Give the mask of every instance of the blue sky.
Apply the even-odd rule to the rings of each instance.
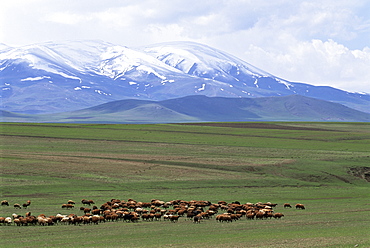
[[[170,41],[191,41],[203,43],[234,55],[274,75],[290,81],[309,83],[315,85],[328,85],[345,90],[370,93],[370,0],[313,0],[309,1],[291,0],[163,0],[128,0],[5,0],[1,2],[0,15],[0,42],[10,46],[19,46],[49,41],[58,41],[78,39],[98,39],[124,46],[132,47]]]

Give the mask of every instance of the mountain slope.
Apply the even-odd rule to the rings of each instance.
[[[370,112],[370,94],[352,93],[329,87],[320,87],[307,84],[289,82],[261,70],[233,56],[208,46],[192,42],[171,42],[136,48],[130,48],[101,41],[68,41],[59,43],[50,42],[14,48],[1,45],[0,59],[1,109],[12,112],[34,114],[42,114],[72,111],[122,99],[134,99],[159,101],[193,95],[204,95],[210,97],[253,97],[286,96],[294,94],[335,102],[363,111]]]
[[[307,97],[296,95],[291,96],[275,97],[249,98],[232,98],[197,96],[188,96],[180,98],[159,101],[137,100],[124,100],[116,101],[77,111],[45,115],[15,115],[8,112],[3,117],[3,121],[49,122],[74,122],[97,123],[164,123],[187,122],[234,121],[345,121],[370,122],[370,114],[351,109],[343,105]],[[22,116],[26,117],[22,120]]]

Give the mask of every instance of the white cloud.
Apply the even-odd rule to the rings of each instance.
[[[370,92],[370,49],[366,47],[362,50],[351,50],[346,47],[331,40],[324,42],[320,40],[312,40],[308,42],[298,42],[287,49],[278,53],[274,51],[267,51],[260,47],[251,45],[248,50],[246,57],[251,58],[253,62],[251,63],[258,67],[263,68],[273,74],[288,80],[299,82],[305,82],[317,85],[328,85],[350,91],[355,91]]]

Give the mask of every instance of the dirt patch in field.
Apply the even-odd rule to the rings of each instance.
[[[237,123],[223,123],[219,122],[221,123],[184,123],[180,125],[185,125],[206,126],[221,127],[242,128],[248,128],[267,129],[271,129],[292,130],[300,130],[319,131],[328,131],[328,129],[315,128],[307,127],[291,126],[287,125],[283,125],[267,123],[243,123],[245,122]]]
[[[368,182],[370,182],[370,167],[353,167],[355,168],[350,168],[348,171],[348,173],[356,177],[358,177],[364,179]]]

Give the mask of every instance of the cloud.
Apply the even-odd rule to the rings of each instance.
[[[299,82],[307,82],[316,85],[327,85],[351,91],[355,91],[370,92],[370,49],[367,47],[361,50],[351,50],[343,45],[339,44],[332,40],[325,41],[317,40],[313,40],[305,42],[297,42],[282,52],[268,51],[261,47],[251,45],[246,53],[246,57],[250,58],[257,67],[263,68],[272,74],[276,75],[288,80]]]

